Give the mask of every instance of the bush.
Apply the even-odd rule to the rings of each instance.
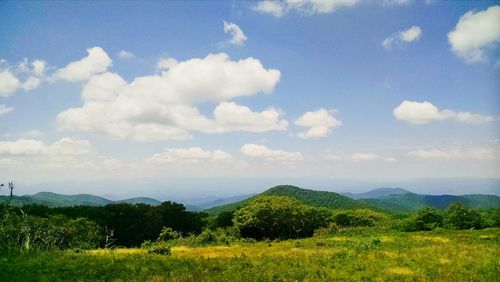
[[[161,230],[160,234],[158,238],[158,241],[166,241],[178,239],[181,237],[179,233],[179,232],[176,231],[169,227],[163,227],[162,232]]]
[[[235,226],[240,232],[243,237],[260,240],[265,238],[272,239],[278,238],[283,239],[300,238],[312,236],[316,229],[327,226],[330,214],[329,210],[312,207],[305,205],[294,198],[283,196],[262,196],[253,200],[247,205],[235,212],[233,220]]]
[[[171,255],[171,246],[163,242],[160,243],[157,243],[152,245],[148,250],[148,253],[154,254],[167,255]]]
[[[332,221],[340,227],[351,227],[370,226],[374,226],[378,220],[379,221],[386,219],[386,216],[380,213],[367,209],[360,209],[356,210],[343,210],[334,212],[332,217]]]
[[[425,231],[432,230],[438,227],[443,227],[443,216],[442,212],[434,208],[426,207],[419,210],[413,215],[406,219],[402,221],[401,228],[404,231],[412,232],[413,231]]]
[[[448,227],[452,229],[462,230],[463,229],[477,229],[482,228],[483,223],[482,222],[481,214],[462,203],[454,203],[446,210],[445,215],[445,222]]]

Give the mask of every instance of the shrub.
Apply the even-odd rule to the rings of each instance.
[[[181,237],[179,233],[179,232],[176,231],[169,227],[163,227],[162,232],[161,230],[160,234],[158,238],[158,241],[166,241],[178,239]]]
[[[434,208],[430,207],[426,207],[419,210],[413,215],[408,218],[402,221],[401,228],[404,231],[412,232],[413,231],[425,231],[432,230],[438,227],[443,227],[443,216],[442,212]]]
[[[454,203],[445,211],[445,219],[446,225],[450,228],[459,230],[464,229],[481,228],[483,224],[482,225],[482,221],[481,214],[462,203]]]
[[[386,216],[380,213],[367,209],[360,209],[356,210],[343,210],[334,212],[332,217],[332,221],[341,227],[348,227],[369,226],[373,226],[379,221],[386,219]]]
[[[213,244],[217,242],[217,234],[213,231],[207,228],[205,229],[204,229],[202,233],[199,234],[196,238],[197,242],[200,244],[204,245],[209,244]]]
[[[307,206],[293,198],[284,196],[261,196],[252,201],[247,205],[235,212],[233,220],[234,224],[238,229],[243,237],[252,238],[260,240],[265,238],[272,239],[278,238],[282,239],[299,238],[312,236],[315,230],[328,224],[329,210]]]
[[[167,255],[171,255],[171,246],[163,242],[160,243],[153,244],[150,248],[149,247],[148,253],[154,254]]]

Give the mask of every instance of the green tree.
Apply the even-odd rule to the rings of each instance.
[[[447,226],[453,229],[457,229],[459,230],[463,229],[480,228],[482,227],[482,219],[480,213],[472,209],[468,206],[462,203],[457,202],[449,206],[445,213],[445,219]]]
[[[307,206],[293,198],[284,196],[263,196],[255,199],[247,205],[235,212],[233,219],[234,225],[239,229],[241,236],[259,239],[267,238],[271,239],[278,238],[284,239],[291,238],[299,238],[312,236],[315,229],[327,226],[330,213],[328,210]]]

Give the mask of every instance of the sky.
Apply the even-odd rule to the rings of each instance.
[[[112,181],[139,182],[148,179],[178,179],[174,184],[155,187],[155,195],[167,194],[172,185],[186,193],[201,191],[197,186],[209,185],[212,192],[236,193],[236,186],[261,190],[266,178],[313,186],[341,180],[378,183],[382,181],[404,182],[420,179],[500,179],[500,5],[495,1],[332,0],[280,0],[276,1],[226,1],[110,2],[0,1],[0,182],[15,181],[21,184],[67,183],[57,192],[86,192],[79,183],[92,183],[99,194],[115,196],[125,193],[119,185],[101,185]],[[238,185],[217,185],[229,178]],[[137,192],[148,194],[148,187]]]

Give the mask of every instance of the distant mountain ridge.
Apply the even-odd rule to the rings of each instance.
[[[343,193],[341,194],[349,197],[353,199],[378,198],[391,195],[400,195],[402,194],[413,193],[409,191],[398,187],[399,188],[380,188],[376,189],[363,193]]]
[[[162,204],[161,202],[155,199],[144,197],[138,197],[114,201],[101,197],[89,194],[66,195],[50,192],[40,192],[33,195],[14,196],[11,203],[13,205],[39,204],[51,207],[63,207],[84,205],[87,206],[102,206],[110,204],[128,203],[133,204],[145,204],[154,206]],[[9,198],[6,196],[0,196],[0,202],[6,201]]]
[[[241,195],[218,199],[204,203],[194,205],[185,203],[186,209],[193,211],[205,211],[211,214],[218,214],[225,211],[232,211],[245,205],[254,198],[264,195],[277,195],[293,197],[309,205],[334,209],[352,209],[367,208],[395,213],[409,213],[426,206],[434,207],[440,209],[445,209],[454,202],[462,202],[473,208],[483,209],[500,207],[500,197],[492,195],[473,194],[467,195],[433,195],[417,194],[401,188],[381,188],[359,194],[349,193],[339,194],[334,192],[320,191],[305,189],[290,185],[280,185],[271,188],[259,194]],[[123,203],[135,204],[160,205],[161,201],[146,197],[138,197],[115,201],[89,194],[67,195],[49,192],[40,192],[33,195],[15,196],[10,204],[15,205],[38,204],[53,207],[62,207],[83,205],[92,206],[100,206]],[[0,203],[7,200],[8,196],[0,196]]]
[[[485,209],[499,207],[500,205],[500,197],[493,195],[472,194],[466,195],[432,195],[418,194],[399,188],[380,188],[364,193],[356,194],[348,193],[344,194],[354,199],[357,199],[380,209],[397,213],[407,213],[412,212],[426,206],[433,207],[439,209],[445,209],[451,204],[455,202],[461,202],[473,208]]]

